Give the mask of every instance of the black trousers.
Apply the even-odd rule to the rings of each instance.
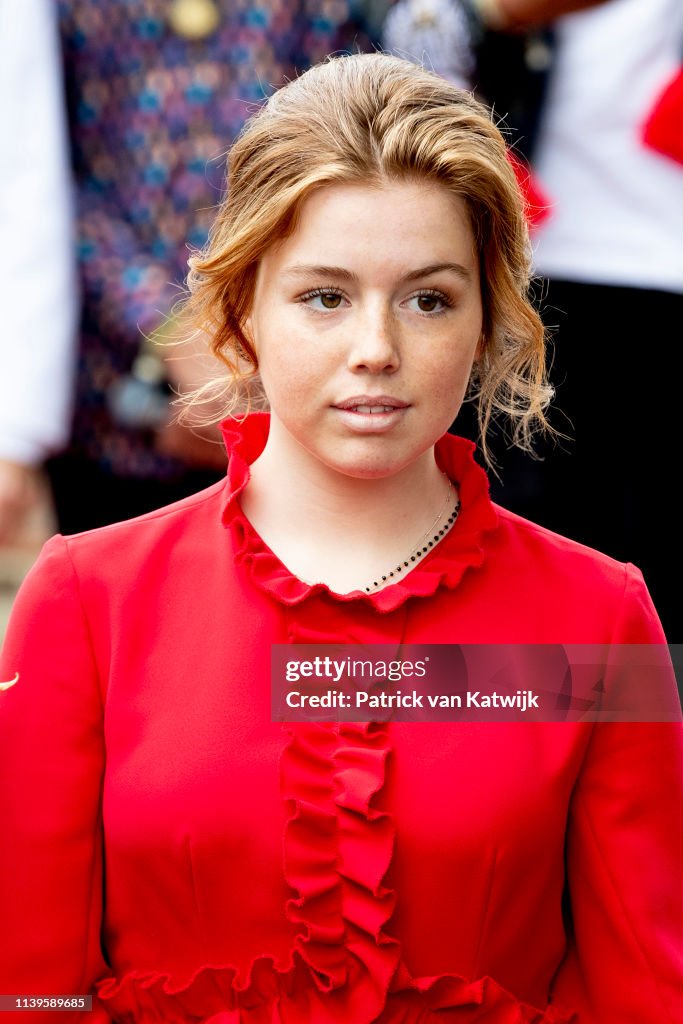
[[[182,476],[169,480],[161,480],[118,476],[104,470],[96,463],[83,457],[67,453],[47,460],[46,468],[52,491],[59,530],[62,534],[72,534],[132,518],[172,503],[213,484],[224,475],[216,471],[200,470],[189,470]]]
[[[557,391],[550,419],[556,429],[569,436],[554,445],[546,443],[536,446],[544,461],[536,462],[493,441],[503,483],[493,481],[492,494],[499,503],[555,531],[600,550],[620,560],[633,562],[642,570],[670,642],[683,642],[681,603],[678,594],[678,575],[682,567],[682,517],[672,491],[678,482],[680,438],[679,408],[682,403],[683,295],[654,290],[551,281],[542,300],[543,317],[551,333],[551,380]],[[472,436],[472,415],[464,423],[465,433]]]

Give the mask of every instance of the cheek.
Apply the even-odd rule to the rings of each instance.
[[[289,331],[283,329],[269,336],[267,345],[262,345],[259,357],[259,365],[262,379],[267,395],[269,388],[292,404],[297,403],[297,396],[305,394],[309,396],[328,386],[337,366],[333,345],[327,344],[319,336],[305,334],[300,330]]]
[[[429,378],[430,385],[435,395],[442,396],[451,395],[462,386],[467,386],[476,354],[477,345],[473,342],[465,344],[454,344],[448,340],[442,350],[431,359],[428,365],[423,365],[420,372],[424,374],[424,379]]]
[[[264,354],[260,362],[260,372],[263,388],[272,410],[277,413],[280,419],[290,421],[299,420],[312,410],[315,397],[321,393],[322,381],[315,374],[310,360],[289,350],[285,342]]]
[[[459,348],[452,348],[448,355],[441,359],[435,359],[428,367],[423,366],[420,371],[420,391],[428,397],[428,403],[432,419],[440,431],[445,430],[456,417],[462,405],[470,380],[475,344]]]

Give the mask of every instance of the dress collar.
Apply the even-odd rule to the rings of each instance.
[[[458,486],[461,508],[456,524],[417,566],[390,586],[371,594],[360,591],[339,595],[322,583],[310,585],[295,577],[266,544],[243,513],[239,499],[250,478],[250,466],[264,450],[269,430],[270,418],[268,413],[253,413],[243,420],[227,419],[220,425],[229,456],[225,502],[221,520],[232,532],[235,542],[236,562],[245,566],[257,586],[285,605],[299,604],[315,594],[325,594],[334,602],[364,601],[382,612],[392,611],[411,597],[428,597],[440,587],[455,588],[467,569],[481,566],[486,556],[484,535],[496,529],[498,518],[490,498],[487,475],[474,459],[475,444],[465,439],[446,434],[435,445],[436,464]]]

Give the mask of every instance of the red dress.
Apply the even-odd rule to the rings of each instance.
[[[423,1024],[679,1024],[683,1019],[683,758],[680,726],[674,724],[412,723],[282,724],[271,722],[269,663],[271,642],[481,643],[486,642],[661,643],[663,636],[640,573],[493,506],[469,442],[445,436],[437,446],[438,462],[460,488],[462,511],[456,526],[407,577],[379,593],[338,596],[295,579],[260,539],[240,510],[239,494],[267,434],[268,417],[252,416],[238,435],[226,481],[170,507],[123,524],[49,542],[17,599],[0,666],[0,680],[19,680],[0,693],[1,865],[0,993],[97,994],[89,1021],[146,1024]]]

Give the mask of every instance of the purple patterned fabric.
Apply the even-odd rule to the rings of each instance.
[[[83,299],[80,354],[72,449],[118,474],[170,478],[184,468],[154,451],[152,433],[123,428],[113,422],[107,406],[106,393],[116,379],[128,373],[139,350],[143,332],[155,328],[181,293],[189,249],[203,244],[224,184],[225,153],[244,121],[267,95],[290,77],[336,49],[365,47],[364,36],[356,35],[347,0],[212,0],[221,12],[217,31],[200,40],[188,40],[173,30],[169,16],[173,0],[58,0],[76,189],[78,255]]]

